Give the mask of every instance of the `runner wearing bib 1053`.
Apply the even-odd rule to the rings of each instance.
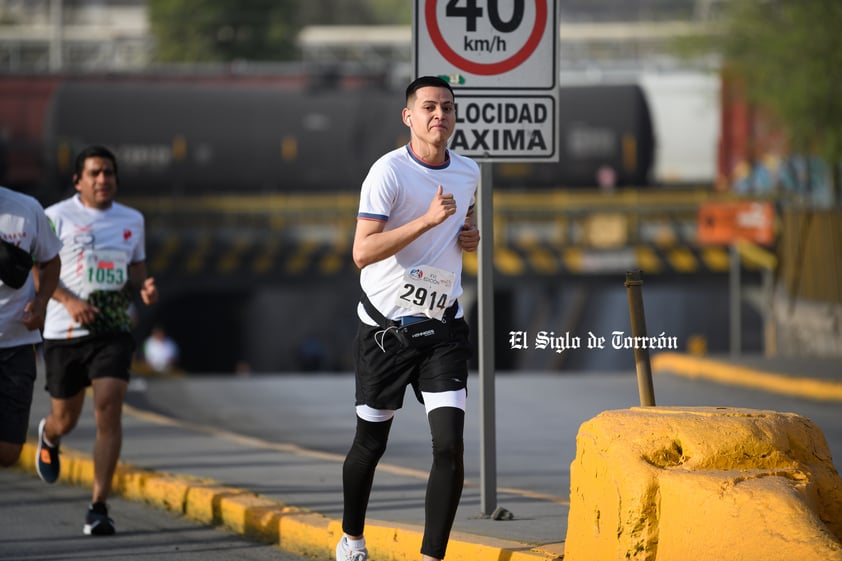
[[[132,358],[136,347],[130,310],[134,293],[147,306],[157,303],[159,297],[154,278],[147,276],[144,243],[144,219],[140,212],[114,201],[118,188],[118,169],[116,157],[107,147],[90,146],[83,149],[75,158],[73,181],[77,194],[45,209],[63,245],[60,253],[62,264],[60,279],[48,307],[44,335],[44,356],[47,390],[52,398],[50,411],[39,424],[35,465],[38,476],[47,483],[54,483],[61,474],[60,440],[76,427],[90,386],[96,429],[91,502],[85,514],[83,533],[90,535],[110,535],[116,531],[107,504],[122,445],[122,410],[130,378]]]
[[[48,208],[47,212],[58,235],[65,242],[60,254],[63,264],[60,284],[70,292],[97,305],[101,309],[94,323],[84,325],[73,320],[64,305],[54,300],[49,303],[45,334],[45,339],[60,339],[77,338],[103,332],[130,332],[131,323],[127,308],[130,303],[130,295],[124,289],[128,281],[128,264],[145,260],[144,223],[142,213],[114,201],[109,209],[102,210],[84,206],[77,195]]]

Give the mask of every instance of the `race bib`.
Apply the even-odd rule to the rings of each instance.
[[[116,291],[122,289],[128,279],[128,257],[126,252],[118,250],[93,250],[85,254],[82,284],[82,292],[86,295],[96,291]]]
[[[446,310],[455,281],[455,273],[428,266],[418,266],[407,270],[404,275],[402,288],[399,290],[395,305],[419,314],[423,314],[430,318],[441,320]]]

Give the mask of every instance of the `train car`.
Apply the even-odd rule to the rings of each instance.
[[[720,99],[720,76],[715,73],[697,71],[669,72],[646,72],[641,74],[638,81],[649,104],[655,137],[657,141],[653,177],[655,184],[670,186],[713,186],[717,173],[722,113]]]
[[[376,88],[351,91],[262,86],[95,82],[86,80],[65,82],[57,89],[47,121],[45,136],[53,178],[69,177],[72,156],[84,145],[100,142],[116,151],[120,168],[121,189],[128,195],[248,194],[291,192],[338,191],[357,189],[370,163],[387,148],[401,144],[405,128],[400,125],[400,99]],[[384,126],[384,113],[392,113],[397,126]]]
[[[105,144],[117,152],[122,192],[131,196],[159,196],[215,194],[253,194],[357,191],[371,163],[386,151],[408,141],[408,131],[401,121],[402,93],[380,83],[361,82],[352,87],[346,84],[307,81],[246,79],[235,76],[191,80],[184,77],[93,76],[60,78],[40,87],[37,105],[28,106],[27,113],[39,115],[30,119],[28,147],[38,146],[42,192],[50,193],[45,204],[65,193],[70,181],[73,154],[89,143]],[[655,143],[651,114],[643,89],[637,84],[564,86],[560,91],[559,117],[561,160],[557,163],[493,163],[494,186],[505,189],[592,188],[599,186],[647,186],[651,181]],[[6,176],[0,180],[15,186],[11,169],[18,169],[19,162],[11,156],[6,159]],[[29,97],[23,85],[10,92],[25,106]],[[0,98],[7,89],[6,79],[0,79]]]
[[[523,164],[498,164],[494,174],[495,186],[524,188],[646,186],[650,184],[655,150],[655,139],[649,105],[641,87],[636,84],[593,84],[577,86],[561,86],[559,96],[560,157],[559,163]]]
[[[0,79],[0,185],[12,187],[39,196],[42,192],[45,169],[45,148],[44,141],[45,119],[56,88],[60,82],[60,78],[49,76],[7,76]]]

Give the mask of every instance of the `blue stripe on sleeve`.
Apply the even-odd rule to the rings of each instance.
[[[358,212],[358,218],[368,220],[382,221],[384,222],[388,221],[388,216],[384,215],[370,213]]]

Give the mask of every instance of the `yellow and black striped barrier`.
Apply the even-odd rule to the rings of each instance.
[[[727,246],[701,246],[696,241],[699,205],[712,200],[730,200],[734,197],[704,189],[679,191],[628,189],[611,193],[556,191],[494,194],[493,236],[483,235],[483,243],[493,242],[495,271],[504,277],[623,274],[630,269],[639,269],[650,275],[727,274],[729,263]],[[147,220],[147,252],[150,271],[160,277],[192,278],[205,277],[257,280],[332,276],[357,272],[350,255],[358,203],[357,193],[312,194],[308,195],[213,196],[154,199],[128,199],[122,202],[142,210]],[[476,256],[466,253],[465,268],[467,275],[476,275]]]
[[[358,273],[351,257],[350,242],[304,239],[294,241],[271,238],[223,238],[208,234],[190,238],[168,237],[164,238],[150,237],[147,241],[148,267],[151,274],[157,277],[189,278],[204,277],[264,279],[323,277]],[[561,275],[589,275],[624,274],[627,270],[638,269],[650,275],[728,274],[728,248],[677,246],[665,248],[649,245],[641,245],[606,249],[580,246],[561,247],[533,242],[509,246],[499,245],[494,248],[494,263],[497,274],[508,277],[551,277]],[[465,253],[464,258],[465,275],[477,275],[477,254]]]

